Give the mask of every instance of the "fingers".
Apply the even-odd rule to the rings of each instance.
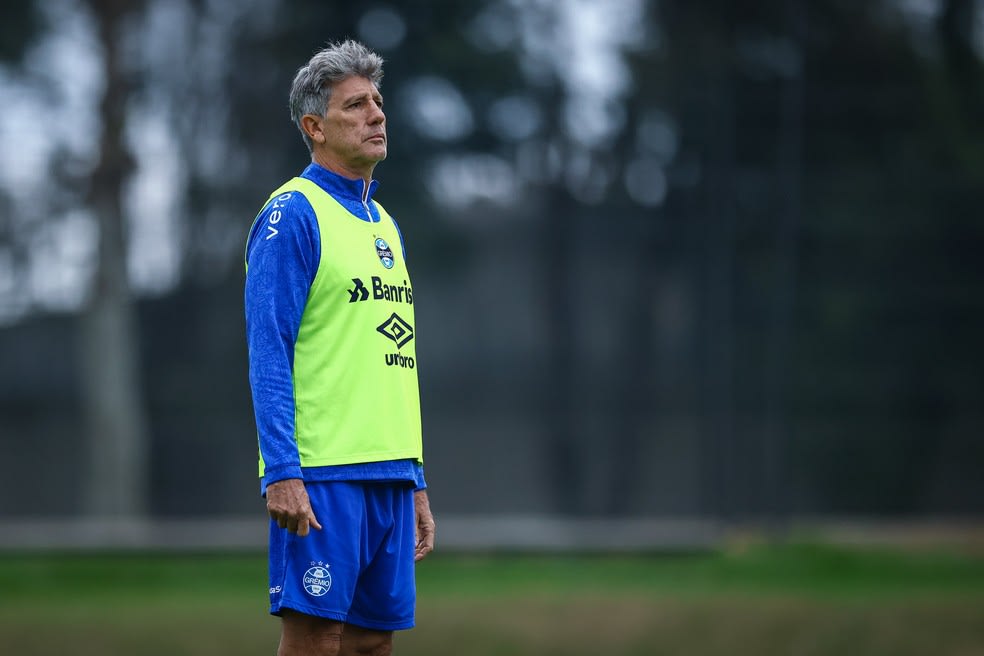
[[[298,479],[286,479],[272,484],[267,487],[267,506],[270,517],[277,522],[278,527],[302,537],[309,534],[311,527],[321,531],[322,527],[315,516],[302,480]]]
[[[414,559],[416,562],[421,560],[434,550],[435,536],[435,526],[433,521],[418,523],[416,534],[417,538]]]
[[[296,532],[298,536],[303,537],[308,535],[311,528],[318,530],[322,530],[321,526],[309,505],[306,510],[306,514],[299,519]]]
[[[300,516],[297,521],[296,534],[301,537],[307,536],[312,528],[320,531],[322,528],[309,504],[305,504]]]
[[[310,506],[297,513],[270,511],[271,518],[275,520],[280,528],[296,534],[301,537],[308,535],[311,528],[318,530],[322,530],[322,526],[317,519]]]
[[[415,550],[414,561],[418,562],[424,558],[433,551],[433,540],[428,541],[422,541],[418,543]]]

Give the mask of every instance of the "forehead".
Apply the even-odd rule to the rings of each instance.
[[[380,94],[375,84],[367,78],[360,76],[352,76],[335,83],[332,89],[332,100],[337,99],[342,100],[346,98],[367,94],[378,97]]]

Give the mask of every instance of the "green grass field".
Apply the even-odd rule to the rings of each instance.
[[[418,567],[418,628],[397,635],[397,655],[595,655],[810,655],[961,656],[984,655],[984,558],[953,553],[899,552],[800,545],[685,555],[586,556],[474,556],[434,554]],[[261,555],[184,555],[104,554],[96,555],[0,555],[0,653],[22,656],[71,655],[270,655],[275,653],[278,622],[266,614],[265,558]]]

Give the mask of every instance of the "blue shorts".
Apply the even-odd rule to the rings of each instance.
[[[283,608],[377,630],[411,629],[414,625],[415,596],[414,561],[415,539],[415,515],[412,485],[397,483],[329,481],[305,483],[314,513],[323,529],[311,529],[306,538],[291,534],[271,519],[269,556],[271,613],[278,616]]]

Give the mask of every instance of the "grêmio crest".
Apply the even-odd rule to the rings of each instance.
[[[377,256],[382,264],[386,269],[391,269],[394,267],[395,263],[393,252],[386,241],[381,237],[377,236],[374,241]]]

